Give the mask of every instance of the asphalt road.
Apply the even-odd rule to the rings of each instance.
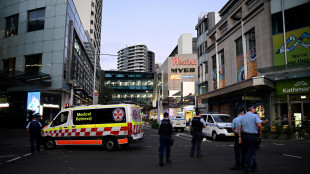
[[[202,142],[202,150],[203,158],[189,158],[190,142],[191,137],[186,131],[185,133],[175,132],[175,143],[172,148],[172,154],[171,159],[174,163],[160,167],[158,164],[158,138],[157,131],[149,128],[144,128],[146,142],[129,146],[128,148],[112,152],[108,152],[101,147],[95,146],[63,146],[51,151],[44,150],[38,153],[32,154],[29,153],[30,149],[29,142],[27,137],[13,139],[4,143],[0,143],[0,174],[30,173],[34,174],[38,173],[51,174],[110,173],[121,173],[174,174],[178,173],[190,174],[194,173],[225,174],[230,174],[242,173],[242,171],[233,171],[229,169],[234,164],[233,141],[228,140],[214,141],[208,139]],[[260,149],[257,153],[258,169],[255,173],[260,174],[279,173],[283,174],[290,173],[298,174],[303,173],[308,173],[307,165],[309,165],[310,157],[310,141],[282,140],[264,140]]]

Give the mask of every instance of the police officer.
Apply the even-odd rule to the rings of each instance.
[[[29,122],[26,127],[28,134],[30,138],[31,146],[31,153],[33,153],[35,152],[35,148],[34,143],[36,143],[36,149],[38,153],[40,150],[40,137],[42,125],[41,124],[38,120],[37,122],[37,116],[33,116],[32,121]]]
[[[238,128],[239,126],[241,117],[244,115],[244,109],[241,108],[238,113],[240,114],[235,118],[233,120],[231,126],[233,133],[234,131],[235,137],[234,149],[235,157],[235,165],[230,169],[235,170],[240,170],[243,164],[244,160],[244,153],[242,153],[242,144],[239,144]]]
[[[202,129],[205,128],[206,128],[206,123],[203,118],[201,118],[202,113],[198,110],[196,110],[196,116],[192,118],[192,119],[190,123],[190,129],[192,133],[192,139],[191,141],[192,145],[190,155],[190,157],[193,157],[197,146],[197,158],[201,158],[202,157],[201,152],[201,143],[203,139]]]
[[[163,159],[165,150],[166,148],[166,163],[168,164],[172,162],[170,159],[171,143],[172,138],[170,137],[173,135],[172,128],[173,130],[172,124],[169,118],[169,114],[166,112],[165,111],[163,120],[160,122],[159,127],[158,133],[160,136],[159,140],[160,144],[159,151],[159,164],[160,166],[164,166]]]
[[[261,128],[262,128],[261,122],[259,118],[256,114],[254,114],[255,110],[255,106],[252,105],[248,106],[248,111],[240,120],[240,124],[238,128],[239,144],[243,143],[243,147],[244,145],[246,150],[245,169],[245,173],[249,173],[257,168],[256,155],[256,145],[258,136],[261,132]],[[243,135],[242,140],[241,137],[241,131]]]

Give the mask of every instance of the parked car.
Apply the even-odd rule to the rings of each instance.
[[[211,137],[214,141],[218,139],[220,137],[231,137],[235,136],[234,132],[232,130],[231,125],[232,121],[232,117],[230,115],[226,114],[217,114],[211,113],[213,114],[203,114],[202,117],[206,122],[207,123],[207,127],[203,129],[203,133],[205,137]]]
[[[186,117],[181,115],[173,115],[172,117],[171,115],[172,124],[173,122],[173,127],[176,131],[181,130],[181,132],[184,132],[184,130],[186,126]]]

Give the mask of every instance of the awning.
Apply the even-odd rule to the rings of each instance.
[[[201,95],[197,96],[197,99],[206,99],[214,97],[219,96],[230,93],[242,90],[249,88],[261,88],[259,87],[266,88],[275,89],[275,83],[263,76],[261,77],[253,77],[251,78],[238,83],[215,90],[206,94]]]

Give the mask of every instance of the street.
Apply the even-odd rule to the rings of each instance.
[[[234,171],[230,170],[234,163],[233,141],[227,140],[213,141],[205,138],[202,144],[202,150],[203,158],[190,158],[189,156],[191,135],[187,132],[174,132],[174,137],[175,141],[172,147],[171,159],[174,163],[160,167],[158,164],[158,138],[157,131],[144,126],[145,137],[145,141],[139,144],[132,145],[127,148],[112,152],[108,152],[101,147],[95,146],[63,146],[51,151],[43,150],[40,153],[30,154],[30,143],[27,137],[23,137],[12,139],[6,143],[0,142],[0,174],[7,174],[22,173],[67,174],[90,173],[166,173],[164,174],[185,173],[226,173],[241,173],[244,171]],[[257,153],[258,169],[255,173],[294,173],[298,174],[303,173],[308,173],[306,167],[310,160],[310,141],[306,140],[302,141],[292,140],[263,140],[261,148]]]

